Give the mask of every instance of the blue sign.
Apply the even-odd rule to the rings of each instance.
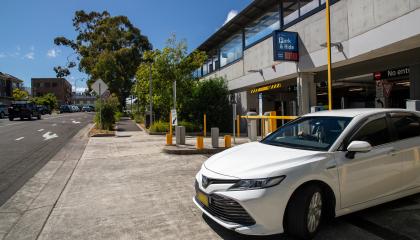
[[[291,32],[276,30],[278,31],[274,31],[273,35],[274,51],[274,61],[299,61],[298,35],[298,33],[296,32]]]

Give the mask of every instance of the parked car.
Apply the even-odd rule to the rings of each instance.
[[[82,112],[92,112],[93,110],[91,106],[86,105],[82,107]]]
[[[80,112],[80,110],[78,106],[74,105],[70,105],[70,106],[72,110],[72,112]]]
[[[33,117],[36,117],[38,120],[41,119],[41,114],[38,110],[37,106],[33,103],[13,103],[8,109],[9,116],[8,114],[8,116],[10,121],[14,121],[14,118],[19,118],[22,120],[25,118],[32,120]]]
[[[61,105],[60,108],[60,113],[71,113],[72,111],[71,107],[68,105]]]
[[[244,234],[255,235],[263,235],[287,232],[291,235],[301,239],[309,239],[315,236],[323,221],[331,217],[340,216],[420,192],[420,116],[418,112],[390,109],[349,109],[345,110],[323,111],[305,115],[283,126],[259,142],[253,142],[235,147],[210,157],[202,166],[196,177],[196,195],[193,200],[204,213],[222,226]]]
[[[43,115],[47,114],[51,114],[51,111],[49,107],[44,105],[37,105],[38,111]]]
[[[3,104],[0,104],[0,119],[1,119],[8,115],[8,106]]]

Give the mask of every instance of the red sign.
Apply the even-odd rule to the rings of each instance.
[[[381,78],[381,72],[376,72],[375,74],[374,72],[374,77],[376,80],[380,80]]]

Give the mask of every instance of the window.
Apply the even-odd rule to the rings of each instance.
[[[319,7],[320,5],[320,4],[319,0],[312,0],[307,1],[301,0],[300,3],[300,16],[302,16],[307,13]]]
[[[270,34],[275,30],[281,29],[280,28],[280,21],[278,7],[276,4],[275,8],[268,12],[258,19],[250,24],[245,28],[245,46],[247,47],[251,45],[261,39]]]
[[[420,136],[420,122],[419,117],[409,113],[390,113],[392,125],[393,124],[394,125],[397,132],[397,135],[399,140],[410,138]]]
[[[283,16],[283,21],[284,25],[286,25],[297,19],[302,16],[320,7],[320,4],[322,4],[322,1],[316,0],[305,0],[287,1],[287,0],[282,2]]]
[[[57,83],[53,82],[55,83],[52,83],[52,87],[55,88],[53,87],[57,87]]]
[[[43,84],[46,84],[44,85],[46,89],[47,88],[50,88],[50,83],[48,82]]]
[[[353,136],[351,141],[349,142],[356,141],[365,141],[369,143],[373,146],[381,145],[386,143],[390,143],[391,139],[387,125],[386,119],[387,118],[384,117],[374,120],[371,121],[366,124]]]
[[[324,151],[328,150],[345,129],[352,118],[344,117],[304,117],[283,126],[263,140],[262,143],[279,146],[310,150],[319,150]]]
[[[284,1],[282,2],[283,16],[283,24],[286,25],[299,18],[299,2],[297,1]]]
[[[242,33],[238,33],[233,36],[227,41],[223,44],[220,50],[220,66],[222,67],[242,57],[243,52],[242,39]]]

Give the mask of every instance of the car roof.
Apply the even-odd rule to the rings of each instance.
[[[353,109],[342,109],[327,111],[328,110],[311,113],[304,115],[306,117],[320,116],[343,117],[348,117],[355,118],[353,117],[364,115],[364,116],[369,115],[388,112],[396,111],[399,112],[406,112],[415,113],[415,112],[404,109],[380,108],[357,108]]]

